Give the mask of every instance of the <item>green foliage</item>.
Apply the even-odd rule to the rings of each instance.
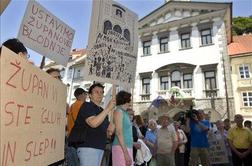
[[[233,18],[233,26],[232,24],[233,35],[241,35],[245,33],[245,34],[252,33],[252,15],[248,17],[237,17]]]

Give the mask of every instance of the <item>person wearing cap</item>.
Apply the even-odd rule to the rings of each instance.
[[[164,114],[160,119],[161,123],[161,129],[160,127],[157,131],[157,165],[160,166],[175,166],[175,153],[178,143],[178,141],[175,129],[174,128],[169,126],[170,122],[170,118],[168,115]]]

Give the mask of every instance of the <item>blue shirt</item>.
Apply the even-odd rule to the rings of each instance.
[[[148,129],[145,136],[145,139],[150,142],[154,144],[158,143],[157,142],[157,132],[155,131],[151,131],[153,130]],[[154,153],[154,149],[149,147],[150,150],[153,156]]]
[[[87,147],[104,150],[105,148],[107,137],[107,129],[109,125],[108,117],[107,116],[104,120],[98,127],[94,128],[91,127],[86,123],[86,119],[92,116],[95,116],[99,114],[103,111],[103,109],[95,104],[91,101],[89,102],[87,102],[83,105],[82,105],[78,114],[76,122],[79,123],[85,123],[86,127],[87,126],[86,130],[87,134],[87,139],[86,137],[85,142],[77,146],[80,147]]]
[[[118,111],[121,112],[122,118],[122,131],[124,142],[127,148],[133,148],[133,139],[132,128],[132,124],[129,118],[127,111],[120,107],[116,107],[118,108],[114,111]],[[113,145],[119,145],[119,143],[118,136],[116,135],[113,142]]]
[[[191,135],[191,147],[206,148],[210,147],[209,146],[207,135],[208,135],[208,131],[205,131],[199,127],[199,124],[198,124],[192,120],[190,121]],[[210,124],[209,121],[205,120],[203,120],[198,123],[201,123],[207,127],[208,129],[210,128]]]

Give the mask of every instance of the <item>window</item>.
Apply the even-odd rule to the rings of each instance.
[[[69,79],[73,78],[72,77],[73,68],[69,68],[67,74],[67,78]]]
[[[183,81],[184,85],[183,83],[184,87],[182,88],[188,89],[193,87],[192,84],[192,74],[184,74],[183,79]]]
[[[120,26],[119,25],[115,25],[113,28],[114,31],[119,33],[122,34],[122,30]]]
[[[171,80],[171,87],[177,86],[181,88],[181,75],[179,71],[174,71],[173,73],[172,71]]]
[[[145,94],[150,94],[150,78],[143,78],[142,81],[142,93]]]
[[[76,78],[77,79],[81,77],[81,69],[76,69],[75,72],[74,78]]]
[[[206,97],[210,97],[217,96],[217,91],[216,82],[216,78],[215,71],[209,71],[205,72],[205,83]]]
[[[128,29],[125,29],[124,32],[124,34],[123,34],[126,39],[130,42],[130,33]]]
[[[65,69],[63,67],[60,71],[61,78],[64,78],[65,74]]]
[[[246,107],[252,107],[252,91],[250,92],[242,92],[243,106]]]
[[[201,44],[203,45],[207,45],[212,43],[212,40],[211,29],[207,29],[203,30],[199,33],[201,33]]]
[[[168,37],[163,37],[165,38],[160,38],[160,52],[163,53],[168,51]]]
[[[168,76],[161,76],[160,79],[160,90],[168,90],[168,86],[169,84],[168,80]]]
[[[249,66],[244,64],[243,64],[239,66],[240,78],[250,78],[249,70]]]
[[[112,30],[112,23],[109,21],[105,21],[104,24],[103,33],[106,34],[107,34],[108,29],[109,30]]]
[[[143,55],[150,55],[151,52],[150,51],[151,41],[144,41],[143,44]]]
[[[182,49],[189,48],[191,47],[190,40],[190,33],[183,33],[185,34],[181,34],[181,47]]]

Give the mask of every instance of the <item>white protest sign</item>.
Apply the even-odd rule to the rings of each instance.
[[[218,139],[214,136],[210,136],[212,137],[209,137],[209,142],[210,146],[209,151],[209,155],[210,163],[213,164],[222,164],[227,163],[229,162],[228,157],[227,151],[224,140],[222,139]]]
[[[138,43],[137,15],[125,7],[111,0],[105,1],[93,1],[93,5],[91,23],[90,28],[87,59],[85,65],[84,71],[85,79],[98,81],[102,82],[106,82],[119,85],[133,86],[135,77],[137,55]]]
[[[23,42],[25,46],[30,48],[44,56],[53,60],[60,64],[65,65],[67,64],[69,57],[74,36],[75,31],[70,27],[51,13],[38,3],[35,1],[29,1],[25,14],[20,27],[18,35],[18,39]]]
[[[1,87],[0,100],[0,107],[1,111],[0,115],[1,121],[0,129],[1,155],[0,160],[1,166],[45,166],[60,160],[64,159],[65,131],[66,97],[66,86],[60,81],[54,78],[38,68],[32,65],[23,58],[14,53],[5,47],[3,47],[0,59],[0,68],[1,76],[0,83]]]

